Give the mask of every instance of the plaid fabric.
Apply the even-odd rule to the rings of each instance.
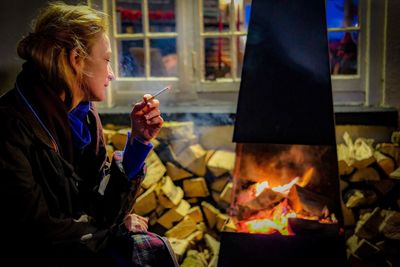
[[[132,262],[136,265],[145,267],[152,266],[156,266],[161,264],[159,262],[157,265],[157,260],[160,261],[160,253],[168,253],[167,249],[163,241],[155,234],[150,232],[144,233],[136,233],[132,234],[133,244]]]

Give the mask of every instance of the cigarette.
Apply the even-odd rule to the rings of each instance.
[[[153,100],[155,97],[161,94],[166,91],[171,89],[172,87],[173,86],[169,85],[165,87],[156,93],[146,100],[146,102]]]

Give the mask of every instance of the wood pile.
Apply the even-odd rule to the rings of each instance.
[[[400,150],[398,132],[394,132],[391,143],[374,144],[374,140],[363,138],[358,138],[353,142],[349,134],[345,133],[343,137],[344,143],[337,145],[342,199],[342,208],[347,238],[347,246],[350,266],[400,266],[400,167]]]
[[[235,231],[235,226],[227,214],[232,190],[232,180],[231,173],[234,167],[235,157],[234,147],[231,141],[234,126],[222,126],[208,127],[201,130],[195,128],[192,121],[187,122],[165,122],[156,140],[153,141],[154,148],[146,160],[147,171],[142,185],[141,192],[134,205],[134,212],[138,214],[149,218],[149,230],[165,236],[169,239],[181,266],[217,266],[219,247],[219,231]],[[110,155],[114,150],[123,150],[129,128],[123,128],[110,125],[105,125],[105,137],[108,144],[107,148]],[[230,140],[227,146],[227,136]]]
[[[166,122],[157,139],[153,141],[154,149],[146,160],[147,170],[141,193],[138,197],[134,206],[135,212],[141,215],[149,217],[149,230],[168,237],[177,256],[181,266],[217,266],[219,246],[219,231],[235,231],[235,226],[227,214],[232,190],[232,171],[235,159],[235,146],[231,140],[234,126],[207,126],[200,129],[195,127],[192,121],[186,122]],[[391,142],[374,144],[374,140],[359,137],[354,140],[346,132],[343,137],[344,142],[337,145],[343,216],[347,243],[349,266],[366,267],[400,266],[400,132],[394,132]],[[105,125],[105,136],[108,143],[107,149],[110,154],[115,150],[124,149],[128,128]],[[291,200],[299,210],[313,210],[318,207],[320,199],[310,198],[308,193],[297,187]],[[255,202],[251,205],[260,205]]]

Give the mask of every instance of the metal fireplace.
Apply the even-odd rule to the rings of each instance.
[[[324,0],[253,0],[250,22],[236,116],[233,140],[236,144],[236,161],[233,176],[233,187],[230,214],[236,224],[237,232],[223,232],[221,236],[221,247],[218,266],[291,266],[295,265],[345,267],[345,252],[344,239],[341,229],[340,201],[333,107],[328,51]]]

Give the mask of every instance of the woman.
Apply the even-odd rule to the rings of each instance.
[[[71,266],[96,265],[105,266],[142,264],[148,266],[156,266],[154,259],[147,257],[148,251],[136,252],[132,232],[141,232],[151,252],[167,252],[166,243],[147,232],[147,220],[130,212],[136,193],[144,177],[144,160],[152,147],[150,140],[158,134],[163,123],[159,108],[159,102],[155,99],[147,101],[150,95],[146,95],[140,103],[135,104],[130,114],[132,130],[128,138],[124,152],[114,154],[111,164],[108,164],[100,119],[92,102],[105,100],[106,89],[114,75],[109,63],[111,56],[110,41],[106,34],[107,18],[105,14],[85,6],[71,6],[61,3],[52,3],[40,12],[33,31],[18,44],[18,55],[26,61],[15,83],[15,88],[0,99],[0,117],[2,123],[0,153],[0,189],[2,218],[0,232],[3,241],[2,260],[9,258],[15,267],[27,263],[37,266]],[[158,266],[167,266],[169,262],[161,262]]]

